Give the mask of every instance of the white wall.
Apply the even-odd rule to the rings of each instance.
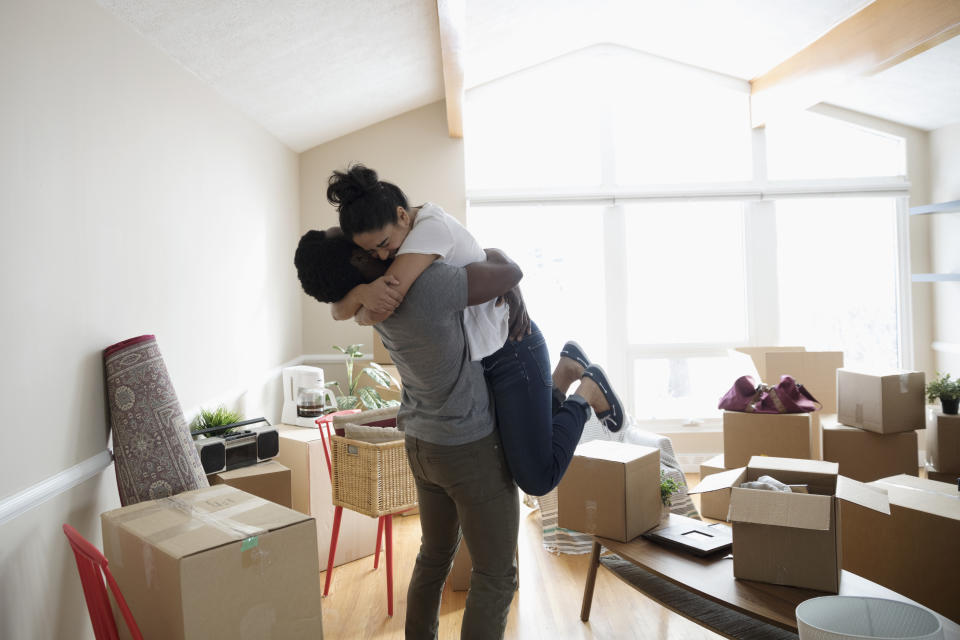
[[[396,184],[403,189],[412,206],[431,200],[465,223],[466,210],[463,142],[449,137],[444,102],[439,102],[409,112],[321,145],[301,154],[300,167],[301,233],[311,229],[323,229],[338,224],[335,208],[326,201],[327,182],[333,170],[346,168],[351,162],[360,162],[376,170],[382,179]],[[358,326],[351,321],[333,322],[327,306],[301,293],[303,300],[304,351],[308,354],[332,354],[331,345],[363,344],[367,354],[372,350],[372,329]]]
[[[936,352],[935,369],[944,373],[951,373],[956,379],[960,374],[960,282],[943,282],[925,285],[933,290],[933,340],[942,348]],[[960,123],[956,123],[930,132],[931,180],[931,202],[942,202],[960,200]],[[930,219],[931,271],[960,273],[960,213],[923,216]]]
[[[249,393],[242,403],[250,414],[278,418],[279,387],[265,373],[301,354],[301,299],[291,259],[299,231],[298,156],[232,108],[194,77],[90,0],[33,0],[0,3],[0,278],[3,314],[0,318],[0,399],[4,408],[5,455],[0,470],[0,501],[98,453],[108,445],[101,350],[114,342],[144,333],[155,333],[182,406],[189,409],[215,398]],[[100,546],[99,512],[119,505],[112,467],[96,477],[0,527],[0,637],[34,639],[92,637],[75,569],[59,526],[67,521]]]

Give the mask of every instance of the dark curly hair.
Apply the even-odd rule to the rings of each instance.
[[[356,286],[366,282],[362,274],[350,261],[356,247],[345,235],[325,231],[311,230],[301,237],[296,250],[294,260],[298,276],[304,292],[321,302],[337,302],[342,299]]]
[[[338,209],[340,227],[348,238],[358,233],[377,230],[397,221],[397,207],[409,208],[407,197],[400,188],[391,183],[379,180],[377,172],[361,164],[352,164],[346,172],[334,171],[328,182],[327,200]]]

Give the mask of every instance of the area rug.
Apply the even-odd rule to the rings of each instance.
[[[109,406],[117,481],[121,502],[124,506],[209,486],[154,335],[144,335],[109,346],[104,352],[107,399]]]
[[[610,571],[664,606],[723,636],[740,640],[798,640],[797,634],[752,618],[682,588],[635,565],[615,554],[601,556],[600,561]]]

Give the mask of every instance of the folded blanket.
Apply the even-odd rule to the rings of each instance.
[[[379,443],[400,440],[404,439],[404,434],[395,427],[381,427],[362,425],[349,423],[342,425],[345,433],[345,437],[354,440],[371,443]]]

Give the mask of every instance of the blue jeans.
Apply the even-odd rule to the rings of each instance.
[[[571,460],[589,414],[589,406],[583,398],[575,394],[565,398],[561,390],[553,388],[552,371],[544,336],[534,323],[533,332],[517,343],[509,341],[499,350],[482,360],[487,381],[493,390],[498,426],[508,466],[518,486],[526,493],[538,496],[546,494],[559,483]]]

